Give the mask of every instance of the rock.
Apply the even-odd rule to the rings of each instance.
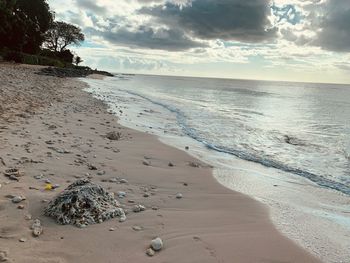
[[[91,170],[98,170],[96,166],[92,164],[88,164],[88,169]]]
[[[151,257],[153,257],[155,255],[155,251],[151,248],[150,248],[146,250],[146,254]]]
[[[128,200],[128,203],[135,203],[135,200],[130,200],[132,199]]]
[[[125,222],[127,218],[126,218],[125,214],[121,216],[120,215],[119,221],[120,223]]]
[[[160,251],[163,247],[163,243],[161,238],[158,237],[154,239],[151,242],[151,248],[155,251]]]
[[[147,210],[146,209],[145,206],[138,204],[139,205],[135,205],[132,210],[133,210],[133,212],[137,213],[143,211]]]
[[[177,193],[176,196],[177,199],[182,199],[183,197],[184,196],[180,193]]]
[[[22,210],[23,208],[24,210],[24,205],[18,205],[17,208]]]
[[[106,138],[108,138],[110,140],[120,140],[121,138],[121,134],[122,133],[113,131],[108,133],[107,132]]]
[[[143,160],[142,164],[143,162],[143,165],[148,166],[150,166],[150,162],[146,160]]]
[[[31,227],[33,236],[35,237],[39,237],[42,234],[43,230],[41,223],[39,219],[35,219],[34,222]]]
[[[23,242],[22,243],[27,241],[27,239],[22,237],[22,238],[19,239],[19,242]]]
[[[189,166],[196,168],[199,168],[200,166],[200,164],[195,162],[191,162],[190,161]]]
[[[120,191],[118,191],[117,194],[119,198],[122,198],[126,197],[126,192]]]
[[[159,208],[155,206],[154,207],[153,205],[152,210],[156,210],[154,211],[159,210]]]
[[[8,257],[8,252],[6,251],[0,251],[0,262],[5,262],[9,260]]]
[[[188,150],[189,150],[189,146],[186,146],[185,149]]]
[[[146,198],[150,196],[150,194],[148,193],[144,193],[143,196],[144,197]]]
[[[110,228],[109,231],[115,231],[115,228]]]
[[[18,182],[18,178],[22,176],[22,173],[18,170],[20,169],[14,168],[10,168],[12,169],[6,169],[4,173],[5,176],[12,180],[17,180]]]
[[[169,162],[168,165],[169,167],[173,167],[175,165],[173,163]]]
[[[131,228],[135,231],[142,231],[143,229],[143,227],[139,226],[134,226]]]
[[[124,184],[125,182],[125,184],[129,182],[125,179],[120,179],[119,183],[120,182],[122,184]]]
[[[72,224],[80,227],[103,222],[104,221],[116,217],[126,217],[123,209],[119,207],[119,204],[115,198],[113,193],[110,193],[100,186],[93,183],[86,179],[81,179],[68,186],[65,190],[52,200],[44,210],[44,214],[54,218],[57,223],[65,225],[68,224]]]
[[[19,203],[23,201],[24,199],[25,201],[25,198],[21,196],[16,196],[12,198],[12,202],[15,203]]]

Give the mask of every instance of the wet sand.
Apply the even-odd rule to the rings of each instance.
[[[16,182],[0,174],[0,249],[10,262],[198,262],[321,262],[279,233],[270,221],[267,209],[249,197],[225,188],[213,178],[211,167],[178,150],[162,144],[156,137],[120,126],[115,116],[108,113],[104,104],[81,90],[85,84],[77,80],[35,75],[35,67],[0,65],[0,158],[0,173],[10,168],[17,168],[24,174]],[[126,197],[118,200],[128,212],[126,221],[122,223],[115,219],[81,229],[73,226],[57,225],[54,220],[42,215],[47,202],[78,178],[87,178],[112,192],[125,191]],[[164,249],[149,258],[145,253],[151,239],[158,236],[163,239]],[[32,236],[31,226],[35,218],[40,219],[43,226],[43,234],[36,238]],[[121,140],[110,141],[105,135],[110,131],[121,132]],[[13,204],[8,195],[21,195],[27,198],[19,204]],[[146,211],[138,213],[131,212],[134,204],[146,205]],[[58,184],[59,188],[49,191],[44,189],[47,179],[53,184]],[[97,167],[96,171],[89,170],[89,163]],[[181,199],[175,198],[178,193],[183,194]],[[125,179],[128,183],[120,183],[120,179]],[[199,163],[198,167],[193,167],[192,163]],[[151,165],[144,165],[145,160]],[[132,228],[138,225],[137,231]]]

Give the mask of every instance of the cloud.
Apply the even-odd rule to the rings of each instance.
[[[266,0],[194,0],[187,4],[181,6],[169,2],[164,5],[157,5],[149,7],[145,7],[138,11],[142,14],[152,16],[155,21],[159,24],[164,24],[170,27],[177,28],[196,38],[207,40],[219,39],[226,40],[233,40],[245,42],[259,42],[272,39],[276,36],[277,29],[272,26],[269,18],[271,14],[270,1]]]
[[[88,10],[94,13],[95,14],[103,15],[107,13],[107,8],[102,6],[100,6],[96,4],[96,0],[76,0],[76,3],[78,7],[83,9]]]
[[[140,26],[135,30],[124,27],[115,29],[111,28],[103,31],[98,31],[91,29],[92,34],[98,35],[102,37],[109,42],[114,44],[130,46],[143,48],[156,49],[166,50],[171,51],[181,51],[186,50],[197,47],[205,47],[206,45],[200,42],[193,40],[184,34],[181,30],[161,28],[155,29],[151,27],[145,26]]]
[[[314,44],[319,46],[327,50],[342,52],[350,52],[350,0],[329,0],[322,5],[323,13],[319,22],[320,29]]]

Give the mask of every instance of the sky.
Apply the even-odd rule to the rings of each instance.
[[[272,80],[341,83],[350,83],[350,0],[48,0],[52,10],[56,12],[56,20],[69,22],[81,27],[87,40],[80,46],[71,48],[84,60],[85,65],[114,72],[166,75]]]

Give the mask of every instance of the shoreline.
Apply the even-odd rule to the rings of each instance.
[[[105,105],[82,90],[82,82],[72,80],[32,75],[34,70],[28,70],[22,80],[32,81],[37,86],[52,82],[53,103],[47,104],[27,118],[22,118],[0,133],[0,139],[3,143],[0,149],[0,156],[5,159],[6,167],[17,166],[26,174],[17,182],[6,183],[6,178],[1,176],[1,197],[0,210],[5,213],[0,214],[0,250],[7,250],[8,258],[17,262],[113,262],[117,259],[121,262],[233,262],[271,262],[275,261],[298,262],[321,262],[278,232],[270,220],[267,208],[256,201],[242,194],[229,190],[217,182],[212,173],[212,169],[184,152],[161,143],[157,137],[126,128],[119,124],[115,116],[107,113]],[[61,191],[78,177],[87,177],[113,192],[122,191],[127,192],[127,198],[119,201],[129,210],[131,205],[126,201],[131,199],[146,206],[147,210],[139,214],[129,212],[126,222],[120,224],[114,219],[82,229],[69,226],[59,226],[51,219],[41,215],[47,201]],[[162,237],[166,248],[152,258],[146,256],[145,251],[150,240],[156,236]],[[43,222],[44,232],[38,239],[30,236],[29,226],[31,221],[23,218],[29,213]],[[4,196],[15,193],[26,195],[27,199],[24,203],[25,208],[21,211]],[[55,191],[43,191],[44,181],[33,177],[40,174],[61,186]],[[122,140],[115,142],[108,141],[104,136],[107,132],[116,130],[122,132]],[[53,140],[55,147],[67,149],[71,153],[63,154],[52,151],[48,154],[48,146],[45,142]],[[85,164],[92,161],[98,168],[102,175],[89,171]],[[116,177],[127,179],[127,184],[117,184],[110,181]],[[189,166],[190,162],[201,163],[199,168]],[[146,156],[151,165],[146,166],[142,163]],[[131,228],[136,225],[142,227],[142,231],[136,231]],[[24,244],[17,241],[23,236],[28,240]],[[175,197],[180,191],[184,197],[179,200]],[[40,162],[27,162],[22,157]],[[64,84],[61,89],[55,90],[60,83]],[[18,78],[16,85],[20,84],[22,78]],[[169,162],[173,163],[175,167],[168,167]],[[57,127],[52,130],[48,128],[52,125]],[[156,205],[160,210],[151,210]],[[151,195],[144,197],[145,192]],[[115,231],[108,230],[115,227]]]

